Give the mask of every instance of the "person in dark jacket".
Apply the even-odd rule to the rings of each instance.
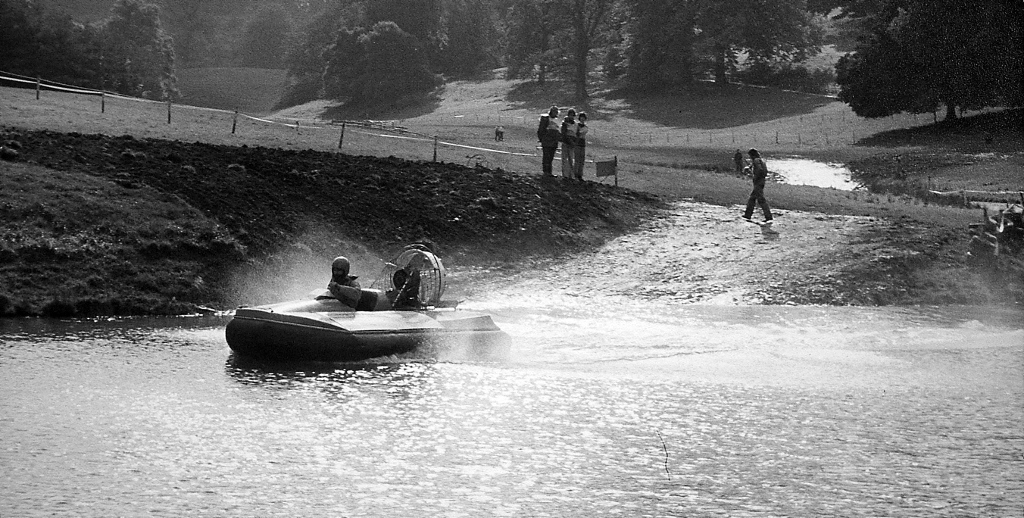
[[[332,277],[328,285],[328,289],[332,296],[347,306],[353,308],[357,307],[361,294],[360,285],[356,280],[357,277],[349,275],[350,269],[350,262],[345,256],[339,256],[332,261]]]
[[[393,306],[394,309],[419,309],[422,305],[420,298],[421,276],[421,269],[425,268],[429,263],[424,255],[418,255],[410,259],[409,263],[403,268],[398,270],[393,274],[392,281],[396,291]]]
[[[735,153],[733,158],[735,171],[737,174],[741,173],[745,165],[742,153],[738,148]]]
[[[760,205],[763,212],[765,223],[770,224],[773,219],[768,203],[764,196],[764,189],[768,172],[765,162],[760,156],[759,152],[755,149],[750,149],[748,152],[751,162],[750,168],[752,173],[753,181],[753,189],[748,199],[743,218],[750,221],[756,204]]]
[[[557,119],[560,110],[556,106],[552,106],[547,114],[540,117],[539,125],[537,131],[537,136],[542,148],[542,172],[544,177],[553,177],[553,172],[552,162],[558,149],[560,138],[560,128]]]

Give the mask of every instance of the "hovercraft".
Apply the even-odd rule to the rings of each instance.
[[[508,350],[510,339],[487,314],[457,309],[457,302],[441,300],[446,287],[446,272],[439,258],[426,249],[407,247],[397,258],[387,263],[371,286],[360,290],[358,303],[355,309],[341,302],[327,290],[316,290],[306,299],[236,309],[225,330],[227,343],[236,354],[249,358],[274,361],[310,361],[351,362],[407,353],[426,347],[437,350],[457,350],[477,356]],[[419,284],[411,305],[403,293],[403,286],[395,286],[396,279],[404,278],[411,268],[415,269]]]

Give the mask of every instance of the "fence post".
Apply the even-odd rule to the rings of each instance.
[[[341,130],[338,145],[338,146],[339,151],[342,147],[343,143],[346,124],[347,123],[343,122],[341,128]]]
[[[172,104],[170,99],[168,99],[167,102],[167,123],[171,125],[171,108]]]
[[[101,113],[105,113],[105,92],[101,92]]]
[[[437,155],[438,137],[435,135],[433,138],[433,162],[437,162]]]
[[[233,134],[237,133],[236,132],[237,123],[238,117],[238,112],[237,108],[234,112],[232,127],[231,132]]]

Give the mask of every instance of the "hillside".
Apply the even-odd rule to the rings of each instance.
[[[271,113],[282,95],[287,84],[286,70],[250,68],[198,68],[194,69],[179,69],[176,73],[182,104],[226,110],[237,110],[243,113],[259,115]]]

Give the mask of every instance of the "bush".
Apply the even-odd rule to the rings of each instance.
[[[66,318],[75,316],[76,312],[75,304],[67,300],[57,298],[45,303],[41,309],[42,316],[57,318]]]
[[[803,67],[795,66],[787,63],[773,66],[769,63],[761,62],[751,65],[747,69],[736,72],[733,77],[740,82],[764,86],[769,86],[809,93],[826,94],[834,88],[836,77],[835,70],[823,68],[812,70]]]

